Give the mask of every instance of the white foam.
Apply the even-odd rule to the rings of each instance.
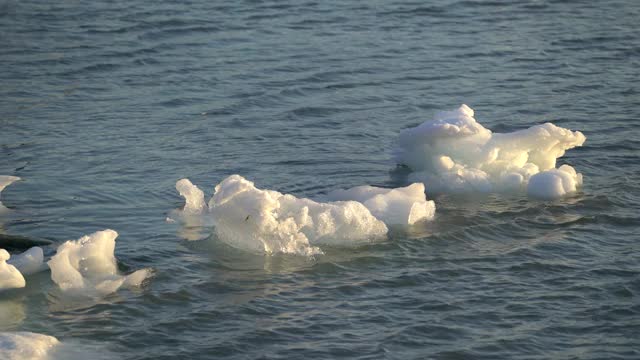
[[[20,180],[20,178],[19,177],[11,176],[0,175],[0,196],[5,187],[11,184],[16,181]],[[9,210],[3,205],[1,201],[0,202],[0,214],[7,211]]]
[[[427,201],[425,197],[425,186],[421,183],[415,183],[406,187],[391,189],[369,186],[360,186],[345,190],[337,190],[330,192],[327,196],[330,201],[345,201],[350,200],[357,201],[363,204],[374,216],[388,225],[411,225],[423,220],[428,220],[433,218],[435,213],[435,205],[433,201]]]
[[[75,241],[67,241],[59,246],[56,253],[48,263],[51,270],[51,278],[63,291],[81,295],[105,295],[116,291],[123,286],[138,286],[145,278],[149,277],[151,273],[150,269],[143,269],[126,276],[120,275],[117,269],[116,259],[114,255],[115,245],[115,240],[118,235],[116,231],[107,229],[83,237]]]
[[[8,289],[21,288],[25,287],[26,283],[24,277],[16,267],[12,265],[5,262],[10,259],[10,255],[5,249],[0,249],[0,291]]]
[[[20,254],[14,254],[7,263],[11,264],[17,268],[23,275],[30,275],[47,269],[47,266],[44,262],[44,256],[42,248],[38,247],[33,247]]]
[[[178,191],[185,197],[188,213],[198,212],[212,219],[215,226],[215,232],[219,239],[234,247],[250,251],[264,253],[286,253],[308,255],[321,253],[319,245],[355,245],[373,242],[385,237],[388,230],[386,225],[378,219],[361,203],[354,201],[345,201],[322,203],[269,190],[262,190],[255,187],[253,183],[238,175],[231,175],[215,187],[215,193],[207,205],[199,201],[202,191],[185,179],[178,181],[177,185]]]
[[[561,196],[575,191],[582,182],[581,175],[576,173],[569,165],[563,166],[564,170],[555,169],[557,158],[563,156],[566,150],[582,145],[586,139],[580,131],[575,132],[547,123],[511,133],[493,133],[477,122],[474,117],[474,110],[463,104],[458,110],[438,113],[434,119],[413,128],[406,129],[400,133],[398,146],[394,153],[396,161],[411,168],[413,172],[410,176],[410,180],[424,182],[430,191],[451,193],[492,192],[515,192],[526,191],[532,196],[544,195],[545,198]],[[544,187],[557,187],[556,181],[549,178],[560,176],[565,179],[568,175],[575,186],[569,186],[553,190]],[[528,188],[530,181],[535,174],[550,172],[536,179],[532,188]],[[560,170],[563,174],[557,175]]]
[[[0,332],[0,359],[7,360],[30,360],[47,359],[49,354],[60,342],[54,337],[46,335],[29,332]]]

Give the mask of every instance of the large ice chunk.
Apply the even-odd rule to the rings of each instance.
[[[83,237],[75,241],[67,241],[59,246],[56,254],[48,262],[51,272],[52,279],[63,291],[81,295],[105,295],[116,291],[123,286],[137,286],[151,274],[150,269],[143,269],[126,276],[120,275],[117,269],[116,259],[114,255],[115,245],[115,240],[118,235],[116,231],[107,229]]]
[[[433,219],[435,212],[435,205],[433,201],[427,201],[425,197],[425,186],[421,183],[415,183],[405,187],[392,189],[369,186],[360,186],[345,190],[336,190],[329,193],[327,197],[332,201],[345,201],[350,200],[357,201],[363,204],[374,216],[388,225],[411,225],[419,221]]]
[[[477,122],[474,117],[474,111],[466,105],[462,105],[458,110],[438,113],[433,120],[426,122],[414,128],[405,129],[400,135],[398,145],[394,153],[396,161],[411,168],[410,180],[425,182],[431,192],[475,193],[527,191],[531,196],[555,197],[576,191],[576,187],[581,184],[581,175],[568,165],[562,170],[558,169],[536,180],[537,185],[532,188],[528,186],[533,176],[539,173],[555,170],[556,159],[564,155],[566,150],[582,145],[586,139],[580,131],[575,132],[547,123],[511,133],[493,133]],[[566,185],[568,178],[575,186],[563,186],[563,191],[558,191],[556,180],[550,180],[549,176],[553,177],[562,176]],[[545,191],[544,187],[555,187],[556,190]],[[564,175],[558,175],[556,171],[561,171]]]
[[[178,181],[176,188],[186,199],[186,212],[199,212],[212,218],[215,226],[215,232],[219,239],[234,247],[255,252],[268,253],[287,253],[309,255],[321,253],[318,245],[354,245],[372,242],[384,238],[388,230],[384,222],[374,217],[364,205],[355,201],[345,201],[321,203],[305,198],[300,198],[270,190],[262,190],[255,187],[253,182],[249,181],[238,175],[231,175],[216,186],[214,195],[206,206],[200,200],[202,191],[185,179]]]
[[[7,289],[20,288],[25,287],[26,283],[24,277],[16,267],[6,262],[10,259],[10,255],[5,249],[0,249],[0,291]]]

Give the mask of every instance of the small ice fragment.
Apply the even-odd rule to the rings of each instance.
[[[20,254],[14,254],[7,262],[11,264],[17,268],[23,275],[28,275],[43,271],[47,268],[46,264],[44,262],[44,257],[42,248],[38,247],[33,247]]]
[[[10,255],[5,249],[0,249],[0,291],[8,289],[19,288],[25,287],[26,283],[24,277],[16,267],[6,262],[10,259]]]
[[[141,277],[143,273],[139,271],[128,276],[120,275],[117,269],[116,259],[114,255],[115,245],[115,240],[118,235],[116,231],[107,229],[83,237],[75,241],[67,241],[59,246],[56,253],[48,263],[51,270],[51,278],[62,290],[79,294],[94,295],[105,295],[116,291],[122,286],[138,286],[142,281]],[[146,270],[144,274],[149,275],[150,271]],[[129,276],[134,277],[129,281]]]
[[[391,189],[382,188],[365,185],[345,190],[336,190],[329,193],[327,197],[332,201],[340,201],[351,200],[360,202],[378,219],[389,225],[411,225],[419,221],[433,219],[435,212],[435,205],[433,201],[426,200],[424,183],[415,183],[406,187]]]
[[[572,131],[547,123],[511,133],[493,133],[478,123],[474,117],[474,110],[463,104],[458,110],[438,113],[434,119],[413,128],[405,129],[400,133],[398,145],[394,152],[395,161],[411,168],[414,172],[409,176],[410,180],[424,182],[430,191],[437,193],[459,193],[526,192],[532,196],[548,198],[557,197],[574,192],[581,183],[581,175],[563,171],[573,180],[574,187],[571,182],[567,182],[567,176],[559,173],[560,169],[555,169],[556,159],[564,155],[566,150],[582,145],[587,138],[579,131]],[[528,185],[535,175],[550,172],[537,178],[534,185]]]
[[[54,337],[46,335],[29,332],[0,332],[0,359],[7,360],[42,360],[47,359],[50,352],[53,348],[59,344],[59,341]]]
[[[11,176],[0,175],[0,196],[5,187],[11,184],[16,181],[20,180],[20,178],[19,177]],[[0,214],[7,211],[8,209],[3,205],[1,201],[0,202]]]

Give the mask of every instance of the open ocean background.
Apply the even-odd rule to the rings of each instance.
[[[88,1],[3,0],[0,4],[0,174],[24,178],[3,191],[1,201],[15,211],[0,220],[0,232],[65,241],[108,227],[120,232],[115,252],[124,270],[153,267],[157,275],[139,291],[121,291],[97,302],[69,302],[57,296],[48,272],[27,278],[27,288],[0,297],[0,312],[14,314],[0,324],[0,330],[40,332],[118,359],[640,359],[640,1],[437,0],[433,1]],[[179,225],[165,222],[168,212],[183,205],[173,185],[185,176],[211,194],[214,185],[230,174],[242,174],[260,187],[317,199],[331,190],[366,184],[397,187],[407,183],[389,159],[399,131],[432,118],[436,111],[456,108],[464,102],[475,109],[478,121],[495,132],[510,132],[548,121],[586,134],[587,142],[560,159],[584,174],[585,184],[578,195],[549,203],[520,196],[437,196],[435,221],[422,226],[393,232],[388,242],[357,248],[325,248],[326,255],[310,258],[291,256],[259,256],[235,250],[213,239],[194,243]]]

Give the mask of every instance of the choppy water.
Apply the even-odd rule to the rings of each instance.
[[[1,199],[15,212],[2,219],[2,232],[62,241],[108,227],[120,232],[116,253],[124,268],[155,267],[157,276],[141,291],[122,291],[96,303],[68,303],[57,296],[47,272],[28,279],[28,288],[0,298],[0,307],[12,315],[0,324],[0,329],[41,332],[121,359],[213,358],[508,359],[640,359],[640,215],[640,24],[640,1],[321,1],[194,1],[184,2],[124,1],[58,2],[9,0],[0,4],[0,173],[24,178],[4,191]],[[415,230],[394,232],[388,242],[360,248],[325,249],[326,254],[313,259],[291,256],[257,256],[232,249],[214,240],[189,243],[177,225],[164,222],[167,212],[182,205],[173,184],[184,176],[210,189],[226,175],[238,173],[267,188],[314,198],[334,189],[366,184],[395,187],[405,184],[388,159],[398,131],[430,118],[436,110],[455,108],[464,102],[476,109],[476,118],[494,131],[512,131],[546,121],[586,133],[587,143],[562,158],[585,175],[585,186],[577,196],[552,202],[532,201],[523,196],[436,197],[436,221]]]

